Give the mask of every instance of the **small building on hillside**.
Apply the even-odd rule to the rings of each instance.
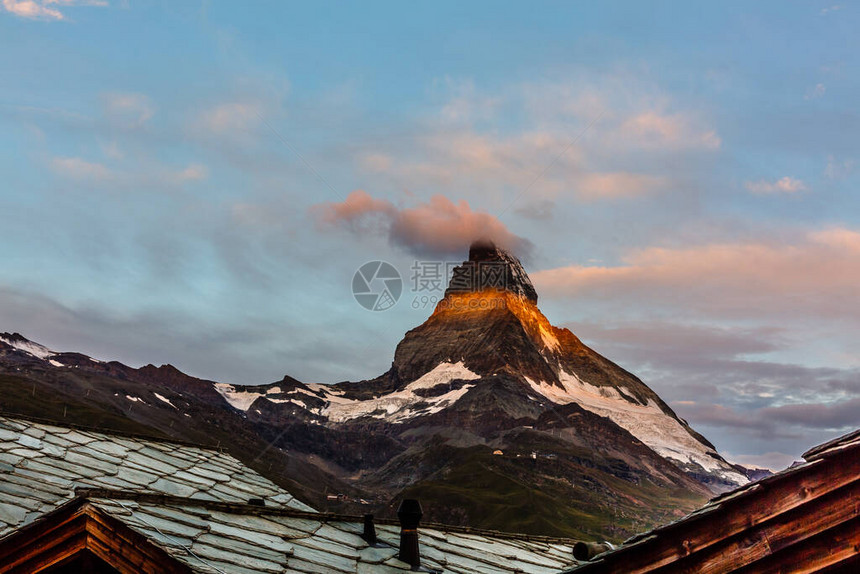
[[[715,573],[803,573],[854,574],[860,572],[860,429],[835,440],[814,448],[803,455],[805,462],[715,498],[702,508],[678,521],[631,538],[618,548],[598,555],[590,562],[568,571],[572,574]],[[583,544],[581,552],[584,557],[588,548]]]

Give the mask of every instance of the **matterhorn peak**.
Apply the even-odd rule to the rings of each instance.
[[[469,258],[454,269],[448,288],[445,293],[446,297],[452,294],[478,292],[489,290],[507,291],[524,298],[533,303],[537,304],[537,293],[519,259],[490,240],[482,239],[472,243],[469,250]]]

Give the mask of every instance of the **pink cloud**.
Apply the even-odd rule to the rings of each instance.
[[[45,5],[45,3],[31,0],[3,0],[3,6],[5,10],[15,15],[23,18],[41,20],[63,20],[64,16],[61,12]]]
[[[695,148],[718,149],[721,145],[721,140],[715,131],[697,126],[693,118],[684,113],[664,114],[649,110],[629,118],[621,125],[620,130],[621,135],[632,139],[643,146],[650,146]]]
[[[665,178],[635,173],[620,172],[616,173],[594,173],[583,175],[577,186],[577,193],[585,199],[611,199],[636,197],[656,192],[662,187],[667,185],[669,181]]]
[[[860,233],[844,227],[807,233],[788,243],[752,242],[711,244],[682,248],[651,247],[631,252],[618,266],[591,266],[573,265],[534,273],[532,277],[539,290],[555,296],[611,300],[620,304],[633,300],[639,305],[665,305],[680,312],[720,317],[793,316],[823,316],[860,319],[860,294],[856,287],[860,282]]]
[[[87,6],[104,7],[108,6],[107,0],[3,0],[2,5],[5,10],[19,17],[35,20],[64,20],[66,16],[55,7],[64,7]]]
[[[391,243],[417,254],[459,254],[473,241],[479,239],[491,239],[499,245],[522,256],[527,255],[531,248],[530,242],[510,232],[504,224],[491,214],[473,210],[464,199],[456,203],[441,195],[435,195],[426,203],[421,203],[414,207],[400,208],[387,200],[374,198],[364,190],[353,191],[343,202],[322,203],[311,208],[319,225],[341,227],[357,233],[378,230],[387,234]]]

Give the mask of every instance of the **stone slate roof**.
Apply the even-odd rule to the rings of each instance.
[[[410,570],[409,565],[397,559],[400,528],[391,521],[380,521],[376,523],[377,544],[371,546],[361,536],[363,525],[360,517],[307,512],[284,507],[273,508],[242,504],[215,503],[202,500],[115,491],[78,491],[81,498],[66,505],[86,503],[135,531],[195,572],[214,574],[278,573],[282,572],[348,574],[369,573],[396,573]],[[572,541],[537,536],[509,535],[463,528],[428,525],[419,529],[422,570],[465,574],[516,573],[554,574],[576,563],[572,556]]]
[[[362,538],[363,517],[318,513],[225,453],[182,443],[63,427],[52,424],[0,416],[0,546],[15,546],[38,528],[86,507],[121,529],[131,529],[190,571],[209,574],[230,573],[240,574],[277,572],[332,573],[403,572],[411,568],[397,558],[400,534],[398,521],[379,519],[376,523],[377,543],[372,545]],[[422,570],[469,574],[557,573],[576,564],[572,554],[574,541],[427,524],[419,528]],[[248,504],[251,498],[264,499],[264,505]]]
[[[314,510],[297,500],[289,493],[227,454],[219,451],[177,442],[63,427],[52,424],[0,416],[0,537],[50,511],[73,498],[75,487],[106,488],[180,496],[200,500],[244,503],[253,498],[261,498],[270,507],[289,507],[309,511]]]

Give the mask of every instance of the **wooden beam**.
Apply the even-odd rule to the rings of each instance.
[[[48,515],[37,523],[23,528],[6,538],[0,545],[0,574],[29,574],[38,572],[74,559],[79,553],[87,551],[123,574],[189,574],[193,571],[188,566],[172,557],[165,551],[151,542],[144,536],[135,532],[119,520],[105,514],[86,501],[74,501],[58,512]]]
[[[87,548],[97,556],[124,574],[185,574],[191,572],[190,568],[169,555],[163,550],[155,546],[145,537],[133,531],[120,521],[95,511],[90,516],[87,525],[88,539]]]
[[[803,544],[805,540],[860,516],[860,479],[844,487],[831,492],[791,511],[781,514],[707,548],[654,570],[652,574],[665,574],[694,572],[700,574],[720,574],[741,568],[794,545]]]
[[[741,537],[755,527],[860,480],[860,448],[854,447],[837,452],[808,466],[762,480],[747,491],[716,502],[719,506],[701,514],[655,530],[651,538],[620,548],[594,563],[582,566],[575,571],[586,574],[597,573],[640,574],[651,572],[718,545],[733,537]],[[767,543],[750,539],[747,544],[751,552],[771,553]]]
[[[736,574],[781,574],[788,571],[794,574],[816,574],[828,569],[844,567],[848,562],[856,559],[860,550],[860,516],[836,527],[824,531],[798,544],[790,546],[765,558],[736,571]]]
[[[7,537],[0,546],[0,574],[15,572],[35,572],[48,567],[85,548],[87,535],[85,525],[82,519],[83,513],[77,511],[59,516],[55,520],[36,524],[26,531]]]

